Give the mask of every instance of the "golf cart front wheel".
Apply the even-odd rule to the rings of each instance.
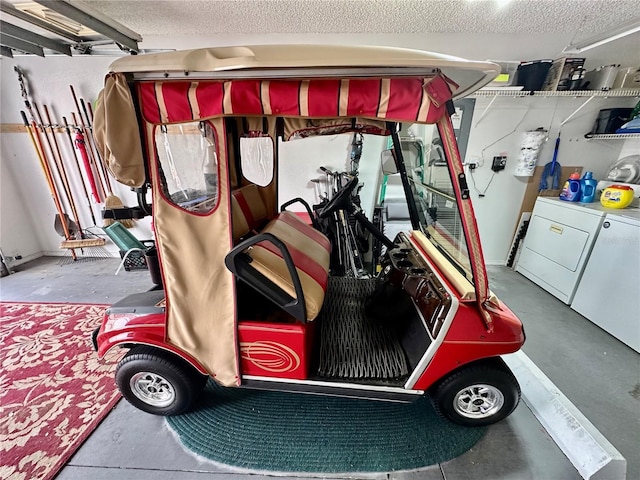
[[[202,375],[176,357],[163,351],[146,346],[136,346],[130,350],[117,366],[116,375],[116,382],[122,395],[133,405],[139,409],[152,414],[165,416],[176,415],[188,411],[197,399],[204,388],[206,377]]]
[[[471,364],[455,371],[441,381],[435,388],[432,394],[432,399],[437,411],[447,418],[456,423],[467,426],[480,426],[493,424],[507,417],[516,407],[520,398],[520,386],[511,372],[500,358],[492,358]]]

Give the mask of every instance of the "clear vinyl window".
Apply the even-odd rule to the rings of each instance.
[[[156,129],[155,138],[161,180],[160,187],[166,199],[173,204],[190,212],[201,214],[207,214],[214,210],[218,203],[219,195],[219,185],[218,178],[219,172],[216,139],[212,125],[206,122],[190,122],[176,125],[162,125]]]
[[[418,215],[421,229],[427,237],[472,284],[473,280],[470,260],[461,217],[449,168],[442,141],[435,125],[415,125],[408,129],[407,135],[401,139],[404,161],[412,194],[407,200],[415,204]]]

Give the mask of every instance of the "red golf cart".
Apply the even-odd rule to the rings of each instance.
[[[129,349],[116,370],[116,381],[125,399],[150,414],[175,415],[190,410],[209,377],[224,387],[263,389],[408,402],[428,393],[441,414],[464,425],[485,425],[499,421],[512,412],[520,399],[519,385],[499,355],[519,350],[525,339],[521,322],[489,289],[477,228],[451,119],[453,101],[489,83],[499,71],[498,65],[419,51],[389,48],[296,45],[215,48],[126,57],[113,62],[96,110],[95,132],[102,157],[116,180],[138,190],[139,206],[104,212],[106,218],[152,216],[163,288],[132,295],[110,306],[92,340],[100,358],[114,346]],[[376,198],[382,174],[395,177],[407,212],[406,228],[393,239],[385,235],[385,201],[366,203],[365,198]],[[409,151],[399,134],[409,124],[421,132],[420,150]],[[344,172],[329,168],[337,144],[349,149]],[[322,177],[311,181],[303,175],[310,169]],[[146,188],[151,188],[152,204],[146,204]],[[361,182],[364,171],[376,181]],[[299,193],[285,198],[299,183]]]

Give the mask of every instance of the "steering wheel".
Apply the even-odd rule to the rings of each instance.
[[[351,204],[351,194],[358,184],[358,177],[353,177],[330,201],[318,212],[319,218],[326,218],[334,212],[338,210],[350,210],[348,208]]]

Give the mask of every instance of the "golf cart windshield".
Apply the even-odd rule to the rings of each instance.
[[[408,182],[412,193],[407,196],[407,202],[412,202],[416,208],[420,229],[430,241],[454,266],[462,274],[473,284],[473,279],[468,250],[451,176],[438,130],[434,125],[415,125],[407,130],[412,136],[402,139],[402,147]],[[423,135],[416,136],[413,132],[424,130]]]

